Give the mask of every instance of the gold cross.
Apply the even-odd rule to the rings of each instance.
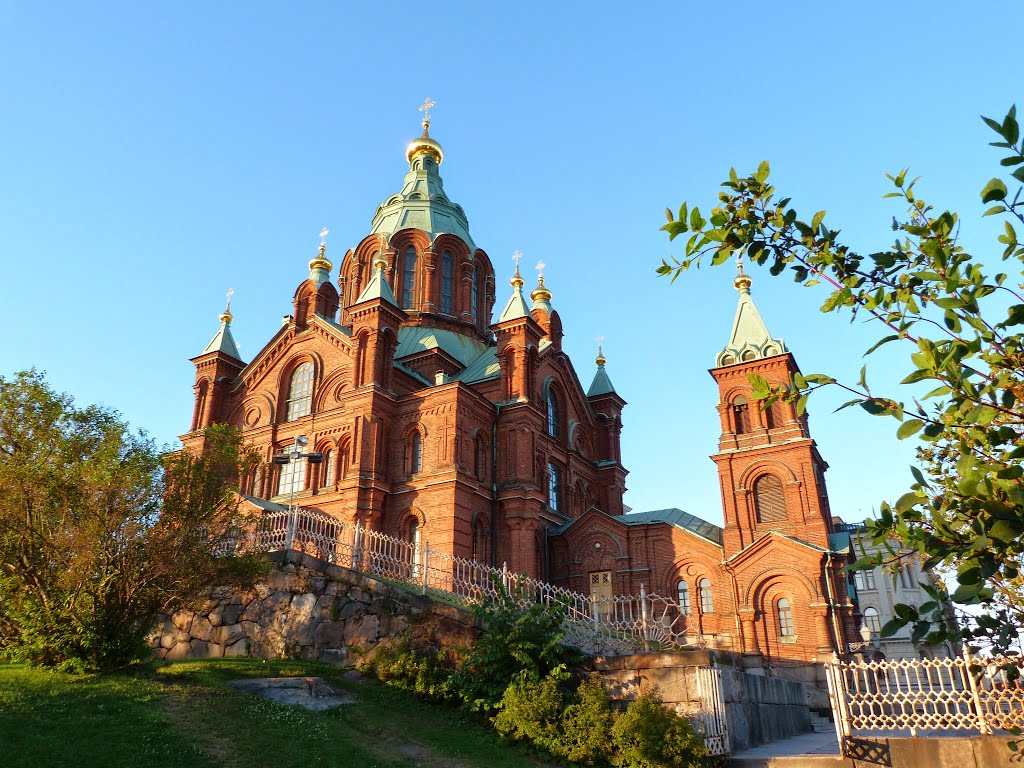
[[[227,308],[229,311],[230,307],[231,299],[234,294],[234,293],[233,289],[229,289],[226,294],[227,300]]]
[[[516,271],[518,272],[519,265],[522,255],[520,251],[516,250],[513,255],[513,259],[516,265]]]
[[[323,246],[325,245],[325,239],[329,232],[329,228],[325,227],[320,231],[320,245]]]
[[[599,345],[602,344],[605,339],[604,335],[600,335],[595,338],[595,339]]]
[[[539,261],[536,266],[536,270],[537,269],[540,276],[543,277],[543,271],[546,265],[543,261]]]
[[[418,109],[424,113],[423,117],[424,121],[429,123],[430,119],[430,110],[437,104],[434,100],[428,97],[427,97],[422,105]]]

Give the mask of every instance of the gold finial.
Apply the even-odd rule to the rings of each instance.
[[[602,345],[605,338],[602,334],[595,338],[598,343],[598,353],[595,361],[598,366],[604,366],[606,362],[606,359],[603,354]]]
[[[384,254],[386,246],[386,237],[381,233],[380,240],[381,244],[380,249],[374,260],[373,266],[380,269],[382,273],[387,266],[387,260]]]
[[[749,289],[752,283],[752,280],[749,275],[744,273],[742,255],[739,256],[737,256],[737,264],[738,274],[734,281],[734,287],[741,293],[749,293]]]
[[[424,136],[428,136],[428,132],[430,123],[430,111],[437,103],[429,97],[427,97],[422,105],[418,108],[423,114],[423,119],[422,123],[424,130]]]
[[[525,283],[520,274],[519,265],[522,255],[520,251],[516,250],[512,257],[515,263],[515,273],[513,277],[510,281],[511,284],[515,289],[520,290]]]
[[[220,318],[221,322],[228,324],[233,320],[233,316],[230,310],[231,300],[234,293],[233,289],[229,289],[226,294],[227,301],[225,309]]]

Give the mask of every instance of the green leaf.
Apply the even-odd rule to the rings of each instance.
[[[888,410],[887,407],[878,401],[872,398],[861,401],[860,405],[864,410],[873,415],[879,415],[884,413]]]
[[[769,162],[766,160],[760,163],[754,177],[758,182],[763,184],[767,179],[770,173],[770,167]]]
[[[988,208],[983,214],[983,216],[988,216],[997,214],[1002,212],[1006,209],[1002,205],[999,205]]]
[[[1006,197],[1007,189],[1004,183],[999,178],[992,178],[981,192],[982,200],[985,203],[1002,200]]]
[[[882,638],[890,637],[903,628],[908,622],[908,621],[895,618],[886,623],[882,628],[880,634]]]
[[[913,435],[917,432],[924,426],[924,421],[917,419],[911,419],[904,422],[897,431],[897,438],[902,440]]]
[[[821,210],[814,214],[811,223],[811,228],[816,231],[817,231],[823,219],[826,214],[826,210]]]

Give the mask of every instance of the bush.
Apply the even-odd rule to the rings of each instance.
[[[524,610],[506,594],[499,603],[483,605],[477,612],[486,626],[471,651],[463,660],[452,682],[470,709],[476,711],[493,711],[498,708],[505,692],[513,682],[521,679],[539,682],[557,668],[564,666],[569,659],[569,651],[561,645],[564,633],[561,627],[565,612],[557,607],[535,604]]]
[[[506,689],[500,703],[500,710],[493,720],[493,724],[498,733],[513,740],[530,742],[535,746],[556,754],[561,735],[561,727],[565,711],[564,697],[559,685],[566,674],[550,674],[540,681],[531,680],[525,672]]]
[[[709,763],[710,758],[700,738],[694,732],[688,720],[665,708],[657,697],[645,696],[631,702],[626,711],[617,718],[611,730],[612,741],[615,749],[612,765],[622,768],[705,768]]]
[[[443,649],[419,651],[413,648],[409,639],[405,638],[396,643],[380,645],[371,661],[362,667],[366,671],[370,672],[387,685],[411,691],[421,697],[439,701],[452,701],[460,698],[452,686],[451,679],[455,666],[449,653]]]
[[[609,698],[598,675],[593,675],[579,686],[573,703],[566,708],[562,722],[562,732],[553,753],[575,764],[596,768],[608,765],[609,757],[612,751],[611,732],[615,719]]]

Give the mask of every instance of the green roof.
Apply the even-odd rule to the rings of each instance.
[[[220,328],[215,335],[204,349],[201,354],[207,354],[213,352],[220,352],[240,361],[242,360],[239,349],[231,334],[229,322],[222,321]]]
[[[498,323],[519,319],[526,317],[532,317],[530,310],[527,306],[522,290],[522,286],[516,286],[512,295],[498,319]]]
[[[354,304],[357,304],[374,299],[381,299],[396,307],[399,306],[390,286],[384,276],[381,268],[375,267],[369,281]]]
[[[691,514],[677,508],[671,508],[644,512],[632,512],[622,515],[617,518],[627,525],[643,525],[661,523],[666,523],[691,532],[718,545],[722,545],[722,528]]]
[[[587,393],[587,397],[595,397],[608,394],[617,394],[603,364],[600,364],[593,380]]]
[[[440,234],[448,233],[457,236],[467,244],[472,255],[476,247],[469,233],[467,216],[461,206],[452,202],[443,189],[443,181],[438,172],[438,160],[428,155],[421,154],[413,156],[401,191],[389,198],[379,206],[374,216],[371,230],[372,234],[384,234],[389,237],[400,230],[414,228],[426,232],[432,241]]]
[[[452,331],[421,326],[401,327],[398,334],[398,343],[394,357],[399,360],[421,352],[433,349],[440,349],[466,367],[477,359],[488,347],[484,342]]]
[[[750,284],[749,276],[742,275],[736,279],[736,287],[740,294],[729,341],[716,360],[716,366],[726,366],[779,355],[787,351],[785,343],[782,339],[776,339],[771,336],[752,299],[749,288]]]

